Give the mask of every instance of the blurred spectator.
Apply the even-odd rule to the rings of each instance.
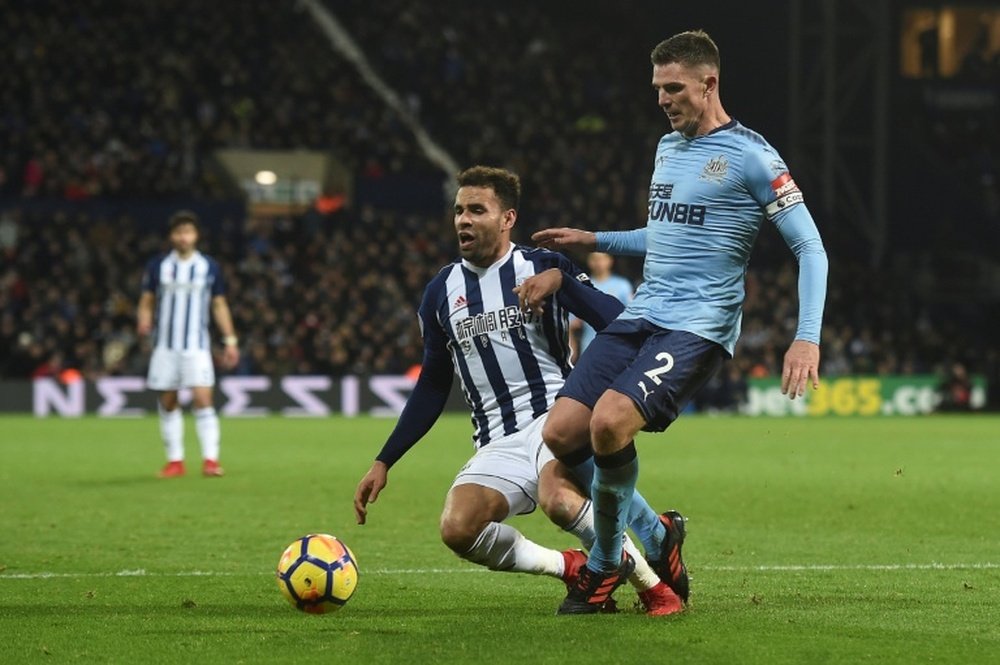
[[[973,387],[965,367],[960,363],[953,363],[950,367],[947,375],[939,387],[941,401],[939,407],[940,411],[953,412],[962,412],[971,410],[972,406],[971,399]]]
[[[732,359],[723,364],[722,368],[708,381],[695,398],[694,405],[697,410],[709,413],[737,413],[746,402],[748,386],[746,370],[741,365]]]

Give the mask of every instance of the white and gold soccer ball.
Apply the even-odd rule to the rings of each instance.
[[[321,614],[337,611],[352,597],[358,584],[359,572],[356,559],[347,545],[334,536],[325,534],[310,534],[298,539],[286,548],[279,561],[276,573],[279,588],[288,601],[298,609],[308,613]]]

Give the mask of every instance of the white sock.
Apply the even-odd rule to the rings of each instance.
[[[594,522],[592,504],[591,500],[587,499],[581,507],[580,511],[571,523],[564,530],[576,536],[580,541],[584,549],[589,551],[595,542],[596,536],[594,529]]]
[[[640,553],[637,547],[631,538],[626,534],[623,545],[623,549],[635,560],[635,570],[629,578],[630,584],[639,592],[645,591],[653,587],[661,581],[658,576],[652,569],[646,560]]]
[[[184,426],[181,408],[177,407],[172,411],[166,411],[160,404],[159,409],[161,437],[163,441],[168,462],[183,461],[184,457],[184,449],[183,442]]]
[[[490,522],[483,530],[472,547],[462,557],[472,562],[487,566],[490,570],[521,572],[532,574],[543,574],[561,578],[564,564],[561,552],[543,547],[525,538],[521,533],[511,526],[496,522]]]
[[[203,460],[209,460],[218,461],[220,448],[220,431],[219,420],[213,406],[194,410],[196,430],[201,446]]]

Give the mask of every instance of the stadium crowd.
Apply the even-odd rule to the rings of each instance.
[[[250,218],[240,225],[226,225],[214,236],[206,233],[202,247],[222,262],[234,319],[246,352],[237,373],[279,375],[291,374],[403,373],[419,361],[422,349],[414,311],[427,280],[456,254],[448,220],[365,209],[346,209],[306,231],[304,218]],[[166,248],[162,232],[142,229],[130,218],[109,219],[61,213],[44,216],[9,210],[0,214],[0,377],[15,378],[49,375],[70,367],[88,376],[144,373],[148,350],[135,333],[135,312],[144,261]],[[825,376],[862,373],[903,374],[941,371],[945,362],[960,361],[975,369],[981,347],[953,344],[958,331],[943,327],[900,292],[899,298],[876,300],[865,296],[873,277],[870,269],[837,260],[835,267],[842,278],[830,284],[823,367]],[[794,260],[772,261],[763,256],[749,271],[743,333],[733,363],[744,377],[776,376],[797,318]],[[787,251],[775,234],[762,240],[776,256]]]
[[[97,197],[219,197],[228,194],[224,174],[213,166],[211,150],[222,147],[335,149],[351,170],[389,172],[430,168],[414,148],[411,135],[361,81],[355,70],[334,54],[310,21],[287,9],[279,10],[264,0],[203,2],[172,0],[136,4],[122,0],[83,0],[67,3],[56,0],[11,0],[0,14],[0,56],[7,65],[0,72],[0,196],[81,200]]]
[[[385,107],[305,16],[261,0],[205,2],[170,0],[138,6],[121,0],[13,0],[14,11],[0,12],[5,35],[0,51],[9,64],[0,74],[0,275],[0,379],[56,374],[69,368],[90,376],[144,373],[147,349],[134,332],[134,310],[144,261],[165,247],[162,221],[81,212],[68,206],[51,213],[25,204],[37,200],[232,197],[233,189],[210,155],[219,147],[331,149],[357,178],[434,173],[404,125]],[[622,64],[645,61],[649,45],[608,34],[611,23],[522,2],[479,11],[474,22],[457,2],[326,0],[409,110],[460,164],[499,163],[523,174],[524,198],[516,238],[524,241],[536,227],[630,228],[644,218],[649,161],[665,123],[634,90],[647,88],[646,70]],[[244,354],[237,373],[402,373],[419,361],[421,346],[414,311],[425,282],[456,253],[447,216],[390,211],[349,204],[334,214],[231,220],[203,238],[202,248],[222,262]],[[957,325],[922,306],[896,277],[833,253],[824,342],[823,374],[942,372],[955,361],[981,372],[988,342],[964,338]],[[797,316],[794,259],[772,228],[764,231],[750,268],[743,338],[724,378],[737,387],[745,376],[776,376]],[[641,266],[623,260],[621,267],[635,282]],[[819,220],[822,233],[835,244],[837,229]]]

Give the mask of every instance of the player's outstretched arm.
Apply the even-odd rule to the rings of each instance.
[[[366,523],[367,513],[367,504],[375,503],[381,490],[387,485],[388,466],[384,462],[375,461],[370,469],[361,480],[354,495],[354,508],[357,522],[360,526]]]
[[[785,355],[782,374],[781,387],[782,394],[787,394],[791,400],[803,395],[807,386],[811,383],[814,390],[819,388],[819,374],[820,350],[819,345],[805,340],[794,340]]]
[[[366,524],[367,504],[375,501],[386,484],[388,470],[400,459],[429,431],[444,409],[451,389],[454,375],[454,367],[441,330],[425,323],[424,332],[425,349],[420,375],[392,432],[378,454],[371,468],[358,485],[354,499],[354,508],[358,524]]]
[[[565,227],[544,229],[533,234],[532,239],[538,246],[558,251],[568,249],[591,251],[595,250],[597,246],[596,236],[593,232]]]

